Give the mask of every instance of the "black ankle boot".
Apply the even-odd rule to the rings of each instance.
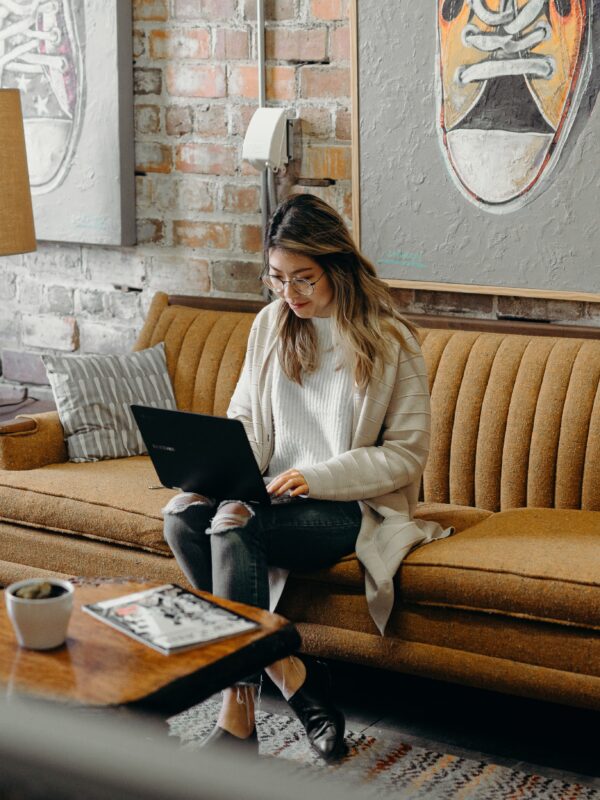
[[[304,727],[313,750],[327,762],[332,762],[346,755],[347,749],[344,740],[345,719],[341,711],[335,707],[327,697],[329,688],[327,680],[328,676],[325,665],[321,663],[317,666],[311,662],[305,663],[306,671],[306,678],[303,684],[287,701],[298,717]]]
[[[201,744],[201,748],[209,750],[215,747],[222,748],[227,748],[238,753],[245,753],[249,756],[258,756],[259,748],[256,726],[248,737],[242,738],[232,734],[216,724],[211,732]]]

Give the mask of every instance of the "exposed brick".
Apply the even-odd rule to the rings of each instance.
[[[199,175],[190,174],[173,177],[154,175],[153,195],[156,207],[167,215],[172,216],[178,212],[210,212],[214,210],[214,204],[212,191],[213,187],[212,182]]]
[[[342,62],[349,61],[351,57],[351,51],[350,30],[348,25],[338,27],[331,31],[330,36],[330,55],[331,61],[338,62]]]
[[[301,131],[303,138],[330,138],[332,135],[332,120],[330,111],[319,107],[304,106],[299,110]]]
[[[1,354],[3,378],[10,381],[32,384],[47,385],[48,381],[46,369],[39,354],[25,351],[4,349]]]
[[[74,303],[73,290],[60,285],[54,285],[47,288],[46,296],[47,300],[47,307],[49,311],[64,315],[72,315],[74,311]]]
[[[585,313],[584,318],[594,320],[594,324],[597,324],[597,321],[600,316],[600,304],[595,302],[585,303]]]
[[[116,248],[90,247],[83,250],[85,267],[88,278],[95,284],[102,285],[123,285],[136,288],[143,288],[147,256],[139,247],[114,249]]]
[[[224,97],[226,93],[225,69],[223,67],[180,63],[171,63],[167,66],[166,79],[168,93],[174,96],[193,97]]]
[[[82,250],[80,246],[76,246],[64,244],[54,244],[42,242],[38,242],[38,250],[23,256],[23,263],[30,274],[35,275],[41,280],[44,275],[50,275],[54,281],[59,276],[64,275],[70,278],[77,277],[82,273]]]
[[[133,9],[133,19],[147,21],[166,21],[168,18],[168,13],[167,0],[134,0]]]
[[[284,66],[268,66],[266,72],[266,93],[268,99],[277,100],[290,100],[295,98],[295,68]],[[230,73],[229,95],[249,98],[258,98],[258,74],[256,65],[232,66]]]
[[[156,244],[161,243],[164,239],[164,224],[163,220],[157,219],[137,219],[137,244]]]
[[[78,290],[76,293],[76,307],[83,312],[95,315],[101,314],[104,309],[103,299],[106,293],[95,290]]]
[[[136,169],[141,172],[150,172],[169,173],[172,168],[172,152],[170,146],[155,142],[136,142],[135,146],[136,164]]]
[[[351,180],[351,147],[344,145],[325,145],[323,146],[309,146],[304,149],[300,169],[301,176],[308,178],[327,178],[335,180]]]
[[[138,59],[145,54],[146,46],[145,36],[145,32],[141,30],[133,30],[133,58]]]
[[[258,97],[258,75],[256,66],[250,65],[231,67],[229,74],[229,95],[233,96],[250,97]]]
[[[138,175],[136,178],[136,211],[144,211],[151,207],[153,202],[152,193],[152,188],[151,175]]]
[[[224,189],[223,198],[223,210],[239,213],[260,213],[260,187],[253,186],[225,185]]]
[[[212,212],[214,208],[213,189],[214,185],[212,181],[208,181],[199,175],[191,174],[180,176],[176,183],[177,198],[174,204],[180,209],[189,212]]]
[[[352,126],[351,112],[343,110],[338,110],[336,115],[335,136],[337,140],[351,141],[352,131],[351,124]]]
[[[511,317],[520,319],[562,321],[582,319],[585,315],[585,306],[583,302],[567,301],[560,301],[538,298],[499,296],[497,300],[498,317]]]
[[[317,196],[333,207],[339,207],[339,193],[338,186],[334,184],[335,185],[323,186],[313,186],[307,187],[299,185],[295,185],[290,193],[294,195],[305,193],[309,193]]]
[[[31,277],[26,274],[22,274],[17,277],[17,294],[20,307],[26,307],[43,308],[42,289],[42,282],[36,277]]]
[[[114,321],[98,322],[87,320],[80,320],[80,331],[81,351],[85,353],[120,354],[130,352],[137,337],[135,327],[115,326]]]
[[[5,346],[16,347],[20,346],[19,338],[21,318],[7,308],[0,308],[0,341]]]
[[[249,36],[246,30],[218,28],[216,32],[214,52],[214,56],[216,59],[229,61],[233,60],[248,59],[250,54],[249,49]]]
[[[225,250],[231,248],[232,234],[232,226],[227,223],[195,222],[184,220],[176,220],[173,224],[173,239],[175,244],[195,248],[205,248]]]
[[[233,106],[231,114],[232,126],[232,130],[231,131],[233,135],[244,136],[247,130],[250,121],[258,106],[256,102],[252,104],[241,104]]]
[[[13,299],[16,295],[16,278],[15,274],[3,272],[0,275],[0,285],[2,298],[5,303],[8,300]]]
[[[300,89],[302,98],[337,98],[348,97],[350,92],[350,70],[345,68],[305,66],[300,68]]]
[[[262,295],[262,285],[259,279],[263,264],[254,262],[231,260],[213,262],[212,271],[212,288],[216,291]]]
[[[160,109],[158,105],[135,105],[135,129],[138,134],[147,134],[158,133],[160,130]]]
[[[194,123],[193,127],[194,133],[200,136],[213,137],[224,137],[227,133],[227,109],[223,106],[211,104],[211,105],[196,106],[194,109]]]
[[[153,291],[157,290],[172,294],[197,294],[210,292],[209,264],[206,259],[190,258],[188,253],[178,253],[174,256],[160,253],[152,257],[148,272],[148,288]]]
[[[23,254],[14,254],[16,255],[3,256],[1,263],[2,268],[10,267],[15,268],[19,267],[23,265]]]
[[[279,66],[267,67],[266,74],[266,91],[267,99],[276,100],[293,100],[296,96],[296,90],[295,86],[296,80],[296,71],[295,67]]]
[[[175,17],[183,19],[202,19],[210,21],[229,19],[235,15],[236,7],[236,0],[175,0]]]
[[[277,21],[290,20],[295,18],[296,13],[294,5],[294,0],[266,0],[265,5],[265,18],[269,21]],[[244,18],[253,21],[257,19],[257,7],[256,0],[244,0]]]
[[[109,293],[107,297],[108,303],[108,309],[112,316],[120,320],[132,320],[140,317],[141,313],[140,306],[140,294],[136,292],[118,291],[114,291]]]
[[[342,0],[311,0],[310,7],[310,12],[314,18],[324,20],[338,20],[343,18],[344,14]]]
[[[240,225],[240,244],[242,251],[252,253],[258,253],[262,252],[262,228],[258,225]]]
[[[165,122],[167,134],[173,136],[185,135],[192,132],[193,126],[192,108],[188,106],[169,106],[166,110],[166,118]]]
[[[210,32],[204,28],[198,29],[173,29],[169,30],[161,29],[149,31],[149,41],[150,57],[156,59],[207,59],[210,55]]]
[[[22,315],[22,343],[27,346],[65,351],[75,351],[79,345],[79,333],[77,323],[74,317],[60,317],[35,314],[37,315]]]
[[[257,169],[250,164],[246,161],[242,161],[241,170],[240,168],[240,173],[242,177],[255,177],[260,174],[260,170]]]
[[[312,61],[316,62],[323,61],[326,57],[327,44],[326,40],[327,32],[326,27],[309,29],[303,28],[292,29],[287,28],[274,28],[266,30],[265,42],[266,56],[270,59],[300,62]]]
[[[176,168],[182,172],[190,172],[208,174],[234,174],[236,164],[236,147],[229,145],[191,142],[177,146],[176,157]]]
[[[136,67],[134,70],[134,91],[136,95],[161,94],[162,88],[162,73],[161,69],[155,68],[148,68]]]
[[[415,303],[426,312],[438,313],[442,312],[459,313],[476,313],[480,315],[491,315],[493,311],[493,303],[494,299],[492,295],[468,294],[463,294],[455,292],[443,292],[415,290]]]
[[[414,290],[395,288],[390,289],[394,303],[399,309],[406,310],[407,312],[414,306]]]

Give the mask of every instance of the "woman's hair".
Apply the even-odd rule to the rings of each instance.
[[[272,216],[266,232],[264,246],[265,272],[269,268],[269,251],[275,248],[309,257],[316,261],[329,278],[334,294],[334,315],[339,338],[354,367],[354,380],[363,389],[390,355],[390,340],[396,340],[405,349],[410,351],[402,332],[394,322],[399,321],[415,336],[417,328],[402,317],[395,308],[389,288],[376,274],[373,264],[360,253],[340,215],[323,200],[311,194],[298,194],[281,203]],[[313,372],[318,366],[317,342],[314,326],[297,317],[286,303],[282,303],[278,314],[279,356],[282,368],[288,378],[300,384],[302,372]]]

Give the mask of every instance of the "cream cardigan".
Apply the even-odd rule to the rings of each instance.
[[[394,342],[394,359],[386,364],[382,376],[371,380],[365,391],[355,386],[351,449],[326,461],[301,470],[309,487],[309,496],[314,499],[360,501],[363,517],[356,548],[357,557],[365,569],[365,589],[370,614],[383,635],[394,601],[393,579],[402,560],[413,547],[449,535],[453,529],[443,529],[436,522],[411,519],[418,500],[420,482],[429,450],[430,424],[430,409],[427,373],[418,343],[405,327],[400,327],[413,354]],[[276,317],[281,300],[276,300],[260,311],[251,328],[243,370],[231,400],[227,415],[242,421],[261,472],[267,469],[273,450],[273,426],[271,408],[271,386],[276,348]]]

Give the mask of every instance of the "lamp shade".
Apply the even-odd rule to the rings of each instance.
[[[36,244],[29,179],[19,89],[0,89],[0,256],[28,252],[36,250]]]

